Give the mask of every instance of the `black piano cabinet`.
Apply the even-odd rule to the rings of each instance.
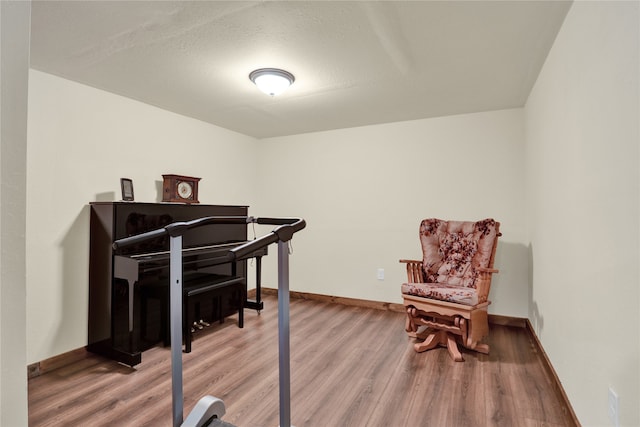
[[[90,207],[90,260],[89,271],[88,350],[130,366],[140,364],[143,351],[160,343],[168,344],[167,326],[169,261],[168,236],[116,251],[111,247],[114,240],[156,229],[177,221],[186,221],[207,216],[247,216],[248,206],[242,206],[165,203],[111,202],[91,202]],[[262,310],[263,306],[260,296],[260,260],[267,250],[254,254],[257,260],[256,301],[247,301],[247,271],[246,260],[207,267],[206,260],[217,252],[228,251],[228,247],[247,242],[247,226],[243,224],[217,224],[188,231],[183,237],[183,263],[185,274],[185,312],[191,317],[184,324],[196,316],[212,323],[234,314],[239,314],[239,326],[242,326],[242,308]],[[186,351],[191,350],[191,336],[185,336]]]

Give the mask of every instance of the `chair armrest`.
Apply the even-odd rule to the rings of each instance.
[[[479,267],[475,269],[479,273],[476,282],[476,289],[478,297],[478,303],[483,303],[487,301],[490,290],[491,285],[492,273],[499,273],[499,270],[490,268]]]
[[[402,259],[398,262],[406,264],[407,276],[407,283],[424,283],[422,268],[422,260],[410,260]]]

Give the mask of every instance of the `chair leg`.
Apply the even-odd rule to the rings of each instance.
[[[453,360],[457,362],[461,362],[464,361],[463,357],[459,350],[456,340],[453,334],[449,333],[446,333],[447,339],[447,348],[449,353],[453,359]]]
[[[489,344],[481,343],[480,340],[487,336],[489,332],[488,321],[488,316],[486,311],[473,312],[471,319],[468,324],[468,333],[465,340],[463,335],[463,343],[466,347],[478,352],[485,354],[489,354]]]
[[[413,318],[415,316],[416,310],[414,307],[410,306],[408,307],[407,308],[407,315],[405,325],[405,329],[408,334],[411,338],[416,336],[417,326],[414,321]]]
[[[475,351],[484,354],[488,354],[490,353],[489,349],[489,345],[484,343],[476,343],[475,346],[471,347],[468,347]]]

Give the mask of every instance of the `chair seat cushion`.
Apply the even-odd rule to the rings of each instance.
[[[411,295],[440,300],[473,306],[478,303],[478,297],[476,289],[440,283],[404,283],[402,286],[402,294]]]

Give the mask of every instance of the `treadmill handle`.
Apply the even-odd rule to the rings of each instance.
[[[230,260],[233,261],[243,258],[255,251],[263,248],[273,243],[280,241],[285,242],[291,240],[294,233],[303,229],[306,225],[305,219],[288,219],[285,221],[289,222],[294,221],[293,223],[286,223],[274,229],[271,233],[237,247],[230,250],[228,255]],[[270,224],[273,222],[260,222],[260,218],[258,218],[258,223],[266,224]],[[279,224],[281,220],[277,218]]]

